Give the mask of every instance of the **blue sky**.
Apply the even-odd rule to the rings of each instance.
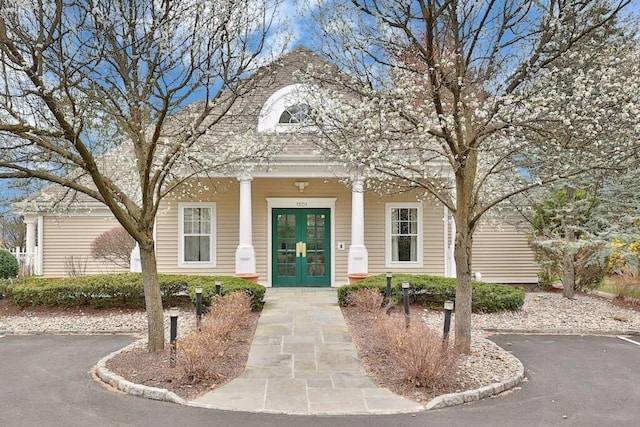
[[[318,33],[313,29],[313,24],[308,17],[310,11],[315,11],[322,7],[326,7],[333,0],[308,0],[304,1],[296,0],[284,0],[279,10],[279,13],[274,23],[274,28],[276,31],[266,46],[273,46],[275,52],[283,50],[289,50],[298,45],[303,45],[312,49],[320,42],[313,35]],[[5,180],[0,179],[0,201],[7,198],[15,197],[16,191],[9,189]],[[640,0],[632,0],[628,11],[640,16]],[[268,55],[265,61],[270,59]]]

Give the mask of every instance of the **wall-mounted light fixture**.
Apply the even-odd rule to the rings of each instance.
[[[305,188],[309,186],[309,182],[303,181],[297,181],[293,184],[300,190],[298,191],[303,192]]]

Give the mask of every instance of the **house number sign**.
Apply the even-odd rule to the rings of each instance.
[[[296,207],[301,208],[306,208],[308,206],[308,202],[301,201],[297,201],[299,202],[296,202]]]

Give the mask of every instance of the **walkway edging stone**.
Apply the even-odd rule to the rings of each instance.
[[[201,405],[196,405],[183,399],[166,389],[151,387],[131,382],[107,369],[106,364],[109,360],[120,353],[139,346],[145,339],[134,342],[122,348],[111,353],[98,361],[96,365],[96,374],[102,381],[119,390],[130,395],[155,400],[195,407],[204,407]],[[518,373],[504,382],[495,383],[475,389],[462,392],[452,393],[438,396],[431,400],[424,406],[425,410],[440,409],[478,401],[496,395],[513,388],[520,384],[524,378],[524,368],[519,359],[509,353],[509,355],[518,361]]]
[[[440,409],[477,401],[496,395],[516,387],[524,380],[524,367],[519,359],[509,352],[503,349],[507,354],[517,362],[518,366],[516,375],[502,382],[493,383],[476,389],[442,395],[436,397],[429,401],[425,406],[426,410]]]
[[[117,350],[104,357],[97,362],[95,371],[97,376],[104,382],[117,389],[128,394],[149,399],[185,405],[186,401],[174,393],[166,389],[147,386],[129,381],[107,369],[106,364],[109,360],[120,353],[139,346],[146,340],[142,339],[130,344],[119,350]]]
[[[137,384],[127,380],[106,368],[106,363],[120,353],[141,345],[146,339],[140,339],[104,357],[97,362],[95,369],[96,374],[100,380],[129,395],[188,406],[199,406],[185,400],[169,390]],[[524,380],[524,368],[521,362],[510,353],[503,349],[508,355],[516,360],[519,366],[516,375],[503,382],[489,384],[477,389],[437,396],[424,405],[425,410],[441,409],[481,400],[501,393],[517,386]],[[482,328],[486,333],[505,334],[575,335],[583,336],[596,335],[613,336],[617,335],[640,336],[640,330],[608,330],[545,328],[536,329]],[[0,335],[37,335],[54,334],[58,335],[75,334],[105,335],[110,334],[118,335],[136,333],[141,331],[91,331],[93,332],[70,330],[1,330]]]

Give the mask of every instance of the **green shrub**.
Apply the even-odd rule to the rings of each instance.
[[[33,305],[62,306],[69,307],[90,305],[97,308],[118,306],[127,307],[144,307],[144,295],[141,275],[134,273],[102,275],[75,277],[60,279],[30,278],[26,279],[12,288],[11,299],[13,303],[22,307]]]
[[[0,299],[3,298],[10,296],[11,290],[11,288],[13,284],[11,280],[7,279],[0,279]]]
[[[455,300],[456,279],[424,275],[397,274],[392,277],[392,299],[397,302],[402,301],[402,291],[401,286],[402,282],[410,282],[409,297],[411,302],[435,308],[442,308],[445,300]],[[503,285],[472,281],[472,311],[477,312],[494,312],[506,310],[519,310],[524,303],[524,289]],[[343,286],[338,289],[338,299],[340,305],[347,305],[350,301],[350,294],[356,290],[369,288],[378,289],[382,294],[386,290],[386,274],[369,277],[355,284]]]
[[[0,249],[0,279],[7,279],[12,278],[17,276],[19,272],[19,265],[17,260],[15,256],[8,251],[4,249]]]
[[[25,278],[11,287],[10,298],[13,303],[22,307],[40,305],[72,307],[73,306],[91,306],[96,308],[111,307],[144,307],[144,290],[141,273],[122,273],[67,278],[61,279]],[[257,309],[261,308],[265,288],[260,285],[236,277],[222,277],[175,275],[160,274],[158,278],[163,304],[167,306],[175,304],[179,298],[189,294],[195,302],[195,286],[203,285],[203,300],[205,305],[209,305],[214,294],[214,280],[221,280],[223,284],[222,289],[223,294],[239,290],[246,291],[252,298],[252,308]]]
[[[193,278],[188,289],[189,295],[194,304],[196,299],[195,288],[198,284],[203,287],[202,297],[202,304],[206,307],[210,306],[213,298],[215,298],[215,281],[219,280],[221,283],[221,295],[226,295],[236,291],[245,291],[251,298],[251,304],[252,310],[260,310],[264,303],[265,287],[256,283],[241,278],[230,276],[185,276]]]

